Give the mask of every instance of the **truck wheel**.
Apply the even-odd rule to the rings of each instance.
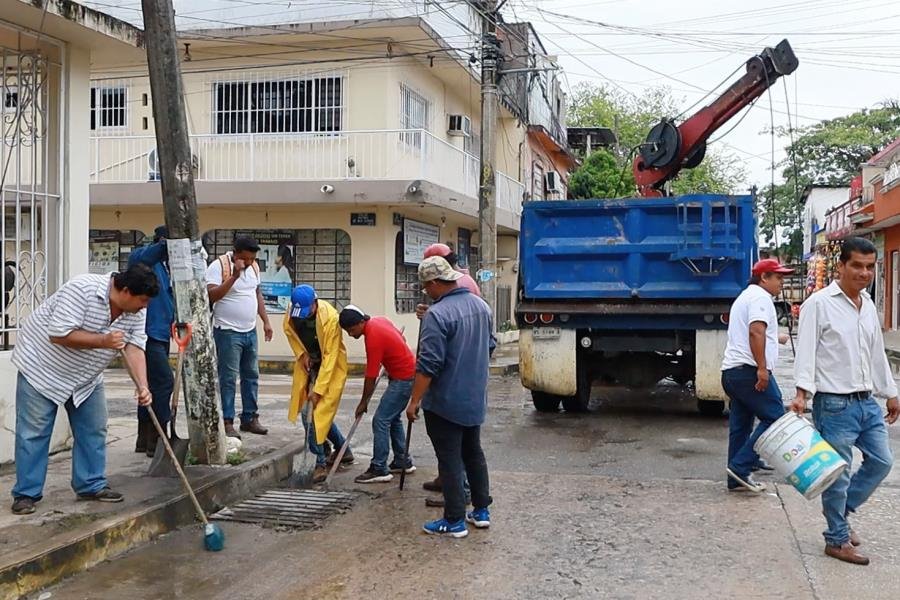
[[[716,417],[720,417],[724,415],[725,405],[724,401],[702,400],[698,400],[697,403],[698,409],[701,414],[705,416]]]
[[[583,393],[578,395],[569,397],[562,397],[562,403],[566,412],[588,412],[589,396],[585,398]]]
[[[544,392],[532,391],[532,398],[535,409],[539,412],[544,412],[549,413],[558,412],[562,397]]]

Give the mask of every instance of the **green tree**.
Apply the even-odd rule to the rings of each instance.
[[[594,152],[570,178],[570,189],[575,198],[597,198],[633,195],[636,191],[631,166],[634,154],[652,127],[663,118],[679,115],[678,102],[667,88],[652,88],[639,97],[600,85],[583,83],[575,88],[569,105],[568,122],[569,126],[602,126],[611,128],[617,135],[618,145],[602,152]],[[733,193],[745,179],[745,173],[739,161],[733,156],[710,151],[703,162],[695,169],[684,170],[671,184],[672,194],[701,193]]]
[[[781,163],[783,183],[775,185],[774,200],[769,185],[758,197],[758,208],[760,231],[769,240],[773,240],[776,224],[779,229],[779,254],[797,257],[801,252],[802,237],[799,196],[805,187],[812,184],[849,185],[851,179],[860,173],[862,164],[900,135],[900,103],[888,100],[879,108],[865,109],[843,116],[799,128],[793,132],[793,142],[785,147],[786,157]],[[791,140],[791,131],[784,127],[775,129],[780,138]]]

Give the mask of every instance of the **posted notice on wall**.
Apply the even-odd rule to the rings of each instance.
[[[404,263],[411,265],[419,265],[422,261],[425,250],[431,245],[439,241],[440,228],[437,226],[408,219],[404,219],[403,229],[404,249]]]

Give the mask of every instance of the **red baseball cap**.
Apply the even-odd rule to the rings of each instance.
[[[789,274],[794,273],[794,270],[781,265],[777,259],[763,259],[756,262],[753,266],[751,271],[752,275],[757,276],[766,273],[774,273]]]
[[[424,258],[428,258],[436,256],[445,257],[452,253],[452,251],[448,245],[441,243],[434,243],[429,246],[424,252]]]

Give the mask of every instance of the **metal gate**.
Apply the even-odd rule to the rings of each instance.
[[[497,320],[496,325],[498,328],[505,323],[510,322],[512,311],[511,307],[512,299],[512,290],[511,286],[505,285],[499,285],[497,288]]]
[[[65,244],[59,222],[61,157],[59,153],[63,103],[60,99],[63,50],[51,40],[0,24],[0,64],[3,70],[0,80],[0,125],[3,137],[0,147],[0,249],[3,263],[0,279],[2,302],[0,306],[0,349],[7,349],[14,344],[15,334],[23,321],[46,297],[49,289],[55,289],[58,282],[59,256],[50,256]],[[57,266],[51,275],[50,265]]]

